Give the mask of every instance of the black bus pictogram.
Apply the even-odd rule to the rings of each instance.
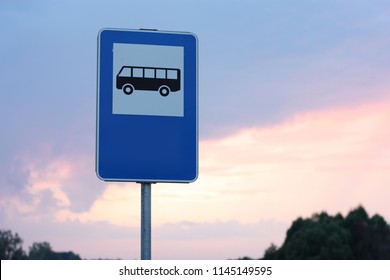
[[[135,90],[157,91],[164,97],[168,96],[170,92],[180,91],[180,84],[181,80],[180,69],[174,68],[149,67],[133,66],[123,66],[119,72],[116,77],[116,88],[121,90],[127,95],[132,94]]]

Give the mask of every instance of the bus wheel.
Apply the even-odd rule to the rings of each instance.
[[[132,85],[128,84],[124,85],[122,89],[125,94],[128,95],[132,94],[134,90],[134,87]]]
[[[170,91],[169,87],[165,86],[161,86],[159,89],[160,96],[161,95],[165,97],[169,95]]]

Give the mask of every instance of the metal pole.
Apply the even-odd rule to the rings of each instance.
[[[151,183],[141,183],[141,260],[151,260]]]

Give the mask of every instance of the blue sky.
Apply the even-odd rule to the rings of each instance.
[[[138,258],[139,188],[134,184],[107,184],[98,180],[94,172],[97,42],[97,34],[101,28],[156,28],[162,30],[194,32],[199,39],[200,180],[187,186],[163,184],[156,189],[156,242],[156,258],[232,258],[247,255],[258,258],[271,242],[280,243],[288,226],[294,218],[323,210],[344,213],[361,203],[373,214],[378,211],[390,220],[390,210],[381,199],[389,187],[386,171],[389,166],[388,134],[385,134],[390,85],[390,63],[389,45],[390,4],[386,1],[125,1],[4,1],[0,2],[0,76],[0,110],[2,135],[0,139],[0,227],[17,231],[29,245],[33,241],[49,241],[56,250],[74,250],[86,257],[105,257]],[[284,185],[306,176],[313,179],[307,182],[307,197],[300,202],[308,207],[278,206],[277,194],[298,191]],[[370,179],[353,176],[353,172],[363,167],[371,171],[382,194],[368,198]],[[123,195],[124,205],[130,205],[122,215],[132,221],[128,224],[117,217],[106,215],[103,210],[118,205],[119,193]],[[332,174],[310,173],[313,167],[329,157]],[[332,198],[350,193],[349,184],[359,180],[355,197],[344,200]],[[296,153],[307,161],[303,172],[301,158],[290,164],[285,162]],[[178,249],[170,253],[163,249],[174,245],[188,249],[186,254]],[[231,204],[240,209],[251,205],[246,212],[230,213]],[[318,139],[322,132],[328,132],[329,142]],[[100,252],[91,241],[88,248],[87,239],[102,244]],[[322,195],[330,198],[322,204],[315,199]],[[349,151],[344,159],[334,151]],[[275,192],[275,196],[263,201],[267,192]],[[239,170],[238,163],[242,166],[253,163],[247,170]],[[122,241],[134,249],[125,251]],[[179,240],[181,235],[188,236],[186,243]],[[338,146],[329,146],[336,137]],[[234,235],[224,235],[225,231],[233,231]],[[255,177],[266,172],[269,177]],[[281,180],[279,174],[285,174],[286,181]],[[336,168],[340,162],[344,163],[343,168]],[[229,244],[241,244],[238,249]],[[242,158],[235,158],[240,150]],[[352,158],[361,165],[353,165]],[[205,214],[204,208],[214,212]],[[288,170],[299,170],[291,175]],[[103,204],[112,198],[112,204]]]

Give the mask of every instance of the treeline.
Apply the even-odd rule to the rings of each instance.
[[[377,214],[369,217],[365,209],[361,205],[359,207],[351,211],[344,218],[340,213],[332,217],[325,212],[315,214],[310,218],[305,219],[301,218],[296,219],[288,230],[284,242],[280,248],[273,244],[266,250],[262,259],[273,260],[381,260],[390,260],[390,227],[383,217]],[[250,259],[247,256],[240,259]]]
[[[17,233],[13,234],[10,230],[0,230],[0,259],[3,260],[81,260],[80,256],[70,251],[68,252],[54,252],[48,242],[35,242],[29,249],[28,254],[22,249],[23,241]]]
[[[304,219],[300,217],[294,221],[286,233],[286,237],[283,243],[279,248],[273,244],[265,251],[264,256],[259,259],[274,260],[369,260],[390,260],[390,227],[383,217],[377,214],[369,217],[365,209],[360,206],[352,211],[351,210],[345,218],[340,214],[333,216],[329,215],[325,212],[312,215],[312,217]],[[80,256],[72,252],[54,252],[48,242],[35,243],[30,247],[27,254],[23,249],[23,241],[16,232],[15,234],[8,230],[0,230],[0,259],[5,260],[30,259],[33,260],[80,260]],[[243,256],[242,260],[251,259]]]

